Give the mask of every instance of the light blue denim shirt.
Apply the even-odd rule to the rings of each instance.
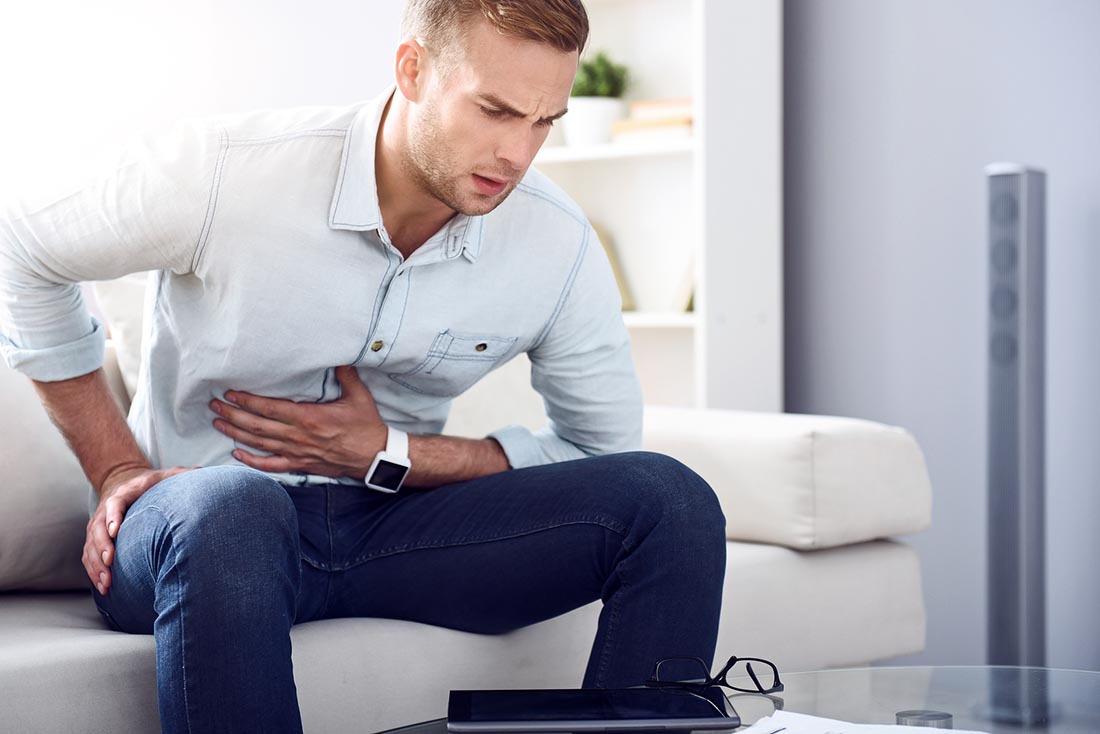
[[[389,92],[372,101],[345,107],[294,108],[180,122],[171,132],[134,146],[111,174],[58,196],[7,207],[0,221],[0,343],[6,363],[38,381],[57,381],[92,372],[104,363],[104,330],[87,312],[76,283],[154,270],[147,301],[141,375],[128,422],[154,467],[233,464],[234,441],[213,428],[209,401],[231,389],[298,401],[330,402],[340,395],[333,367],[354,363],[387,424],[418,435],[442,433],[452,400],[495,368],[526,351],[532,364],[531,383],[544,400],[549,424],[537,433],[512,424],[492,433],[514,468],[637,449],[641,442],[642,401],[614,278],[604,251],[580,208],[544,176],[532,168],[509,197],[485,217],[457,215],[407,260],[393,247],[381,220],[374,173],[376,132]]]

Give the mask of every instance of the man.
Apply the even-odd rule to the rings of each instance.
[[[136,151],[101,182],[37,205],[14,209],[0,224],[3,348],[7,362],[33,379],[49,413],[74,450],[100,499],[88,525],[84,559],[99,610],[114,629],[156,635],[159,705],[164,731],[300,731],[288,633],[293,623],[338,616],[392,617],[483,633],[514,630],[602,598],[604,607],[583,686],[618,687],[639,684],[665,655],[713,656],[724,570],[724,519],[711,489],[689,469],[667,457],[639,452],[642,405],[613,276],[592,229],[575,203],[529,166],[555,119],[562,117],[588,29],[579,1],[410,0],[396,57],[394,89],[364,105],[272,111],[188,123]],[[75,282],[155,270],[142,373],[128,425],[110,397],[102,371],[103,331],[83,308]],[[524,351],[531,357],[533,385],[545,399],[550,425],[536,434],[512,425],[478,441],[441,436],[450,401],[495,367]]]

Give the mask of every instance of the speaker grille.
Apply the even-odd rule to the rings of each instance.
[[[987,450],[989,599],[988,661],[995,665],[1043,665],[1045,660],[1044,573],[1044,498],[1043,475],[1044,453],[1044,271],[1045,250],[1044,213],[1045,176],[1040,172],[1013,165],[1003,165],[988,173],[988,351],[988,445]]]

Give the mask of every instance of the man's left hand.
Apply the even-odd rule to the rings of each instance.
[[[227,402],[212,400],[209,407],[220,417],[213,421],[216,428],[239,443],[270,454],[265,457],[239,449],[233,451],[234,458],[249,466],[267,472],[303,472],[325,476],[346,476],[363,478],[376,454],[385,447],[387,430],[369,390],[353,366],[339,366],[335,371],[343,393],[339,399],[328,403],[303,403],[254,395],[239,391],[228,391],[225,395]]]

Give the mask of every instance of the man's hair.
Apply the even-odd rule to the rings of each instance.
[[[582,51],[590,34],[587,14],[581,0],[407,0],[401,26],[402,37],[419,39],[435,57],[441,73],[445,74],[454,65],[467,29],[479,19],[487,20],[500,35],[547,44],[563,52]]]

